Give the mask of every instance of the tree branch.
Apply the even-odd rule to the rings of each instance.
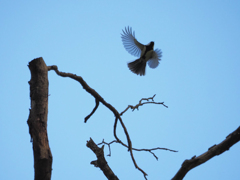
[[[92,116],[97,109],[99,105],[99,100],[97,99],[95,99],[96,104],[92,112],[87,116],[85,118],[84,122],[86,123],[88,119]]]
[[[153,97],[146,98],[142,98],[139,102],[139,103],[134,106],[130,105],[128,105],[128,106],[124,111],[120,113],[120,117],[121,116],[130,108],[132,109],[133,112],[136,108],[138,111],[139,106],[141,106],[145,104],[160,104],[166,107],[167,108],[169,107],[165,105],[164,102],[156,102],[155,103],[154,98],[156,95],[157,94],[153,95]],[[142,104],[142,101],[146,101],[148,102],[143,102]],[[149,102],[150,98],[152,101]]]
[[[88,140],[86,146],[90,148],[95,154],[97,158],[97,160],[91,162],[95,167],[99,167],[107,178],[109,179],[107,180],[119,180],[118,178],[113,172],[109,166],[104,156],[104,150],[103,152],[104,145],[100,148],[96,145],[94,141],[90,138],[89,142]]]
[[[151,151],[158,150],[164,150],[173,152],[177,152],[179,151],[169,149],[167,148],[163,148],[158,147],[154,148],[147,149],[143,148],[143,149],[132,148],[132,150],[139,151],[146,151],[150,153],[158,160],[158,157]],[[120,143],[116,140],[114,140],[109,143],[105,142],[104,140],[104,138],[102,142],[97,144],[98,145],[99,145],[103,144],[108,145],[109,150],[109,154],[106,156],[111,156],[111,150],[110,145],[114,143]],[[126,144],[121,144],[125,147],[128,148]]]
[[[184,178],[184,177],[188,172],[189,171],[199,165],[204,163],[209,160],[213,157],[219,155],[228,150],[229,150],[229,148],[239,141],[240,141],[240,125],[236,130],[227,136],[226,139],[219,144],[217,145],[215,145],[209,148],[208,151],[199,156],[198,157],[194,156],[190,159],[183,162],[181,167],[177,173],[172,179],[173,180],[180,180]]]
[[[53,70],[60,76],[64,77],[68,77],[73,79],[79,82],[85,90],[89,93],[94,97],[96,102],[98,101],[102,103],[104,105],[111,111],[112,111],[115,116],[115,119],[114,128],[117,124],[118,119],[119,121],[122,126],[127,139],[128,145],[128,149],[130,153],[132,160],[136,168],[142,172],[146,180],[146,178],[147,174],[138,166],[134,158],[132,150],[132,144],[127,130],[121,118],[119,113],[112,105],[108,103],[93,89],[84,81],[82,77],[71,73],[67,73],[61,72],[59,71],[57,66],[53,65],[54,66],[48,66],[48,71]],[[87,117],[88,120],[88,117],[92,115],[96,110],[98,106],[99,105],[96,105],[92,112],[85,118],[85,122]],[[115,130],[114,133],[114,137],[116,138],[119,143],[123,144],[117,136]]]

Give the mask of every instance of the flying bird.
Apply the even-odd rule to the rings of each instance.
[[[128,68],[134,73],[141,76],[144,75],[145,75],[146,64],[147,62],[150,68],[155,68],[159,65],[159,61],[161,60],[162,55],[162,51],[159,49],[153,49],[154,47],[154,43],[152,40],[149,44],[145,45],[139,43],[135,37],[135,33],[130,27],[126,28],[125,26],[125,32],[123,29],[123,34],[121,34],[122,41],[125,48],[130,54],[134,56],[139,57],[139,59],[136,59],[136,60],[129,63],[128,64]]]

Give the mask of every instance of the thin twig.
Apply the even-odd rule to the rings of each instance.
[[[154,98],[156,95],[157,94],[153,95],[153,97],[146,98],[142,98],[139,102],[139,103],[134,106],[132,105],[128,105],[128,106],[124,111],[120,113],[120,117],[121,116],[130,108],[132,109],[133,112],[136,108],[138,111],[139,106],[141,106],[145,104],[160,104],[167,108],[169,107],[165,105],[164,102],[156,102],[155,103]],[[141,102],[143,101],[147,101],[148,102]],[[148,101],[150,100],[151,100],[153,101]]]
[[[158,160],[158,157],[151,151],[160,150],[164,150],[174,152],[178,152],[178,151],[166,148],[157,147],[155,148],[147,149],[143,148],[143,149],[132,148],[132,150],[139,151],[146,151],[150,153]],[[109,143],[105,142],[103,138],[102,142],[97,144],[97,145],[101,145],[103,144],[107,145],[109,149],[109,153],[108,156],[111,156],[111,150],[110,145],[114,143],[119,143],[117,140],[114,140]],[[123,144],[121,143],[124,147],[128,148],[128,147],[127,145],[123,143]]]

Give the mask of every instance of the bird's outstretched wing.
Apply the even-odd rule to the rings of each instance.
[[[142,49],[143,51],[144,45],[138,42],[135,37],[135,32],[131,30],[133,29],[129,27],[127,29],[125,26],[125,32],[123,29],[123,34],[121,34],[122,41],[125,48],[131,55],[135,56],[140,57],[141,53]]]
[[[148,64],[150,68],[156,68],[159,64],[159,60],[160,62],[162,55],[162,51],[160,49],[156,49],[153,51],[153,55],[152,58],[147,61]]]

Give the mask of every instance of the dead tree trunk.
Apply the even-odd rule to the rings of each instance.
[[[51,180],[52,164],[52,156],[51,151],[49,145],[47,131],[47,125],[48,103],[48,69],[43,59],[41,58],[36,58],[29,63],[29,67],[31,74],[31,79],[29,82],[30,86],[30,90],[31,106],[29,117],[27,122],[29,126],[29,132],[31,136],[31,140],[33,144],[34,162],[35,175],[34,180]]]

